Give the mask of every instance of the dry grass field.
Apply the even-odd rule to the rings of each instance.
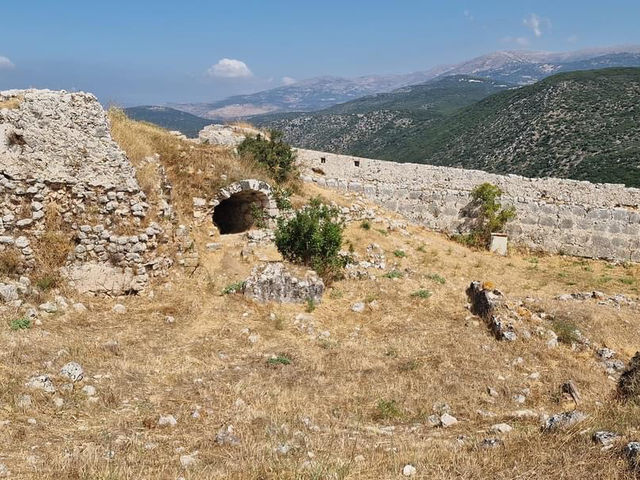
[[[15,331],[9,327],[17,312],[0,313],[0,460],[11,472],[11,478],[66,479],[388,479],[401,478],[404,465],[415,466],[415,478],[464,479],[628,479],[635,478],[621,452],[626,441],[640,440],[640,407],[615,399],[616,383],[599,364],[592,349],[560,343],[555,349],[535,335],[512,342],[496,341],[484,323],[468,311],[465,289],[472,280],[490,281],[512,301],[521,299],[576,326],[594,345],[612,347],[626,363],[639,347],[640,327],[637,308],[600,305],[597,300],[561,301],[554,298],[560,294],[592,290],[638,297],[639,266],[513,251],[507,258],[469,249],[421,227],[387,229],[388,220],[398,217],[380,209],[367,230],[357,221],[348,225],[344,238],[363,259],[368,245],[376,243],[385,251],[386,268],[370,270],[373,278],[334,281],[313,311],[306,305],[257,304],[237,294],[221,294],[227,285],[244,279],[260,260],[277,258],[272,246],[260,247],[248,258],[239,254],[248,240],[241,234],[218,237],[223,247],[211,253],[204,248],[211,225],[194,228],[202,264],[191,276],[174,267],[170,277],[155,283],[141,296],[118,299],[73,297],[85,304],[89,311],[40,314],[41,324]],[[580,390],[587,420],[566,431],[543,433],[538,416],[570,410],[575,406],[561,395],[561,385],[570,378]],[[68,361],[78,361],[86,371],[84,379],[65,392],[59,370]],[[58,390],[54,395],[31,390],[24,384],[36,374],[50,374]],[[604,451],[590,439],[595,430],[614,430],[623,436],[612,448]],[[305,197],[297,196],[296,204],[317,193],[346,206],[355,200],[305,185]],[[432,426],[428,418],[447,409],[459,422],[447,428]],[[216,433],[231,426],[237,444],[216,442]],[[215,166],[215,158],[204,155],[199,171],[240,168]],[[503,434],[489,432],[493,424],[508,423],[514,430]],[[495,448],[482,448],[483,439],[500,437],[504,443]],[[189,198],[197,187],[184,180],[184,198]],[[160,426],[158,419],[171,414],[178,423]],[[351,306],[364,301],[366,309],[358,314]],[[126,313],[113,313],[116,302],[126,306]],[[153,153],[141,147],[134,159]],[[85,386],[95,386],[95,395],[86,395]],[[31,395],[31,406],[21,401],[23,394]],[[513,400],[523,394],[524,404]]]

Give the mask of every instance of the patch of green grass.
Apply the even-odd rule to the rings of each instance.
[[[600,284],[604,284],[609,282],[614,279],[613,278],[609,276],[603,275],[598,279],[598,283]]]
[[[432,294],[433,293],[428,290],[424,289],[420,289],[410,294],[413,297],[415,297],[423,299],[428,299]]]
[[[403,273],[397,270],[391,270],[383,275],[383,277],[393,279],[399,278],[403,278]]]
[[[525,260],[530,263],[537,264],[539,263],[539,259],[536,257],[530,257]]]
[[[31,320],[27,317],[23,317],[21,318],[15,319],[11,321],[10,326],[11,330],[15,331],[27,329],[31,327]]]
[[[365,230],[370,230],[371,228],[371,223],[367,220],[363,220],[360,224],[360,228],[364,229]]]
[[[401,372],[408,372],[416,370],[421,366],[421,362],[419,360],[415,359],[410,359],[400,363],[398,366],[398,370]]]
[[[59,284],[59,278],[52,275],[46,275],[41,277],[36,280],[35,284],[40,290],[47,291],[53,288]]]
[[[340,289],[336,288],[332,288],[329,294],[329,297],[332,299],[339,299],[343,297],[344,296],[344,292]]]
[[[446,283],[446,279],[437,273],[427,274],[427,278],[433,281],[442,285]]]
[[[564,319],[560,318],[553,319],[552,326],[553,330],[556,334],[559,342],[564,343],[570,345],[574,343],[577,343],[580,338],[578,328],[574,323],[569,320]]]
[[[617,279],[618,282],[625,285],[633,285],[636,281],[637,280],[633,277],[627,276],[629,277],[622,277]]]
[[[406,257],[406,253],[402,250],[398,249],[393,252],[394,256],[398,257],[399,258],[404,258]]]
[[[275,329],[280,331],[285,329],[285,318],[280,315],[276,315],[273,321]]]
[[[426,249],[424,244],[420,245],[416,250],[419,252],[424,253],[426,252]]]
[[[239,282],[235,282],[228,285],[222,290],[222,294],[226,295],[229,294],[235,294],[240,292],[244,289],[245,283],[244,281],[237,281]]]
[[[287,355],[281,354],[280,355],[273,357],[269,358],[268,360],[268,364],[273,365],[289,365],[293,362],[292,361]]]
[[[305,309],[307,313],[309,313],[313,312],[316,308],[315,302],[313,298],[308,298],[306,302],[306,307]]]
[[[384,236],[388,236],[389,234],[388,230],[384,229],[376,229],[377,232]]]
[[[377,402],[375,411],[374,418],[378,420],[386,420],[395,418],[400,417],[402,413],[395,400],[387,400],[381,399]]]

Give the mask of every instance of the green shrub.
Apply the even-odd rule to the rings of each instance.
[[[278,182],[286,181],[294,170],[295,154],[288,143],[284,141],[282,132],[271,130],[269,133],[270,138],[266,139],[261,134],[254,137],[247,137],[237,148],[239,154],[250,158],[267,168]]]
[[[576,343],[580,340],[580,336],[578,328],[574,323],[566,319],[556,318],[552,323],[552,327],[558,338],[558,341],[570,345]]]
[[[307,313],[312,313],[315,309],[316,307],[315,302],[313,298],[307,298],[306,305],[306,309],[305,309]]]
[[[375,420],[385,420],[395,418],[401,416],[401,412],[395,400],[386,400],[380,399],[376,405],[376,410],[374,416]]]
[[[254,225],[258,228],[267,228],[267,215],[264,209],[260,204],[256,203],[252,203],[250,206],[250,212],[252,217],[254,221]]]
[[[512,220],[517,215],[514,206],[503,208],[499,200],[503,193],[499,187],[490,183],[484,183],[475,187],[471,193],[472,200],[471,205],[471,212],[476,219],[470,233],[454,237],[462,243],[471,246],[482,246],[487,247],[492,233],[502,231],[508,221]]]
[[[415,297],[423,299],[428,299],[432,294],[433,293],[428,290],[424,289],[419,289],[411,294],[412,297]]]
[[[276,365],[280,364],[285,365],[289,365],[292,363],[291,359],[287,356],[283,354],[277,356],[269,358],[268,360],[268,364],[272,365]]]
[[[31,327],[31,320],[27,317],[23,317],[21,318],[12,320],[10,324],[10,329],[14,331],[27,329]]]
[[[440,275],[436,273],[432,273],[434,274],[429,274],[428,273],[427,278],[433,281],[442,285],[446,283],[446,279]]]
[[[338,210],[321,203],[320,199],[316,198],[311,200],[309,205],[295,213],[295,216],[289,219],[279,219],[275,233],[275,242],[278,249],[285,259],[300,264],[310,266],[326,280],[336,279],[345,262],[338,254],[342,245],[342,234],[344,226],[338,219]]]
[[[360,228],[364,229],[365,230],[370,230],[371,228],[371,224],[368,219],[367,221],[365,218],[360,224]]]
[[[401,278],[403,277],[403,273],[397,270],[391,270],[383,275],[383,277],[393,279],[397,278]]]
[[[224,294],[233,294],[241,292],[244,289],[245,283],[244,281],[239,281],[230,284],[225,287],[222,292]]]
[[[290,198],[292,193],[290,189],[286,188],[276,185],[273,190],[274,199],[279,210],[283,211],[292,210],[292,204]]]
[[[394,256],[399,257],[397,258],[402,258],[406,257],[406,253],[402,250],[398,249],[393,252]]]

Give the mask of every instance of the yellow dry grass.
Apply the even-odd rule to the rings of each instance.
[[[180,139],[161,128],[149,123],[135,121],[128,118],[122,110],[111,108],[108,113],[111,126],[111,132],[114,139],[126,153],[136,168],[138,182],[145,193],[153,200],[159,179],[153,164],[145,162],[145,158],[157,153],[174,190],[172,200],[182,218],[186,220],[192,217],[192,198],[197,197],[208,199],[214,198],[220,188],[239,180],[253,178],[273,183],[272,179],[265,169],[246,159],[239,158],[227,149],[219,146],[199,144]]]
[[[210,230],[206,224],[193,230],[202,264],[191,276],[174,267],[169,278],[158,280],[143,295],[123,299],[81,298],[90,311],[42,315],[42,325],[15,332],[8,327],[21,313],[11,306],[0,311],[0,459],[12,472],[12,478],[121,480],[126,479],[375,479],[400,478],[404,464],[416,465],[418,478],[521,479],[635,478],[620,453],[624,441],[638,440],[640,407],[619,402],[614,395],[615,385],[589,351],[562,345],[548,350],[544,339],[535,337],[510,343],[495,341],[484,324],[467,311],[464,290],[472,279],[491,283],[512,299],[535,297],[543,309],[574,322],[591,342],[617,350],[625,362],[637,350],[640,331],[636,309],[599,305],[596,301],[560,302],[554,298],[561,293],[590,290],[638,296],[639,267],[558,256],[535,256],[519,250],[504,258],[467,248],[420,227],[408,226],[408,234],[371,220],[369,230],[354,221],[345,232],[345,242],[363,257],[369,244],[376,243],[386,252],[386,270],[373,270],[376,279],[335,281],[311,314],[305,305],[258,305],[238,295],[221,295],[227,285],[244,280],[257,262],[279,257],[272,247],[257,248],[252,256],[240,255],[247,241],[242,235],[220,236],[221,250],[206,251]],[[114,136],[137,167],[139,181],[150,197],[158,189],[156,172],[144,158],[157,152],[173,186],[174,201],[186,222],[191,216],[191,198],[212,196],[224,184],[244,178],[269,179],[267,175],[221,148],[182,141],[160,128],[127,119],[119,110],[109,111]],[[513,418],[515,410],[554,414],[574,407],[560,396],[561,384],[570,379],[578,386],[589,420],[568,431],[543,435],[537,419]],[[348,207],[354,199],[307,184],[293,200],[297,206],[315,195]],[[507,421],[514,429],[495,450],[479,448],[491,425]],[[66,392],[58,370],[68,361],[78,361],[85,369],[85,379]],[[460,422],[447,430],[429,426],[428,417],[444,402]],[[612,450],[603,451],[589,439],[593,430],[612,429],[624,436]],[[35,374],[50,374],[59,391],[54,395],[28,390],[24,383]],[[56,264],[67,245],[43,237],[45,263]],[[242,443],[238,446],[216,444],[215,433],[231,424]],[[178,421],[175,427],[158,427],[158,416],[172,414]],[[64,233],[51,212],[47,212],[47,231]],[[44,296],[25,299],[35,305],[60,293],[56,287]],[[198,463],[187,468],[181,465],[180,456],[195,454]],[[117,316],[111,309],[116,301],[125,304],[128,312]],[[90,400],[81,390],[89,384],[97,389],[97,396]],[[31,394],[32,406],[18,407],[19,396]],[[525,404],[514,403],[513,397],[528,388]],[[362,314],[350,310],[355,302],[367,303]],[[385,271],[402,271],[402,278],[385,278]],[[411,295],[421,290],[432,292],[428,299]],[[278,356],[291,360],[288,365],[268,360]],[[398,218],[379,208],[377,217]],[[63,398],[63,407],[55,407],[54,397]],[[489,396],[486,388],[496,389],[498,396]]]
[[[16,109],[20,106],[24,99],[24,95],[18,95],[10,97],[8,99],[4,100],[0,100],[0,109]]]
[[[557,294],[593,289],[636,296],[638,268],[557,256],[532,257],[516,254],[503,258],[472,250],[422,228],[410,227],[408,236],[374,222],[366,231],[357,222],[348,226],[345,236],[361,256],[370,243],[378,243],[386,252],[387,268],[403,271],[403,278],[391,279],[376,271],[376,280],[337,280],[314,311],[306,314],[304,305],[258,305],[238,295],[220,295],[226,285],[243,279],[267,249],[258,249],[252,259],[240,258],[246,240],[240,235],[221,236],[222,248],[214,252],[201,251],[202,265],[191,278],[175,270],[171,279],[153,286],[154,295],[126,298],[127,314],[117,316],[110,311],[115,300],[85,298],[88,314],[67,313],[43,318],[43,326],[15,332],[5,327],[12,313],[5,313],[0,334],[0,421],[11,421],[1,427],[2,459],[17,478],[66,479],[216,479],[362,479],[401,478],[402,467],[409,462],[418,468],[417,478],[577,479],[581,478],[634,479],[620,453],[621,444],[604,452],[589,439],[595,429],[618,430],[626,441],[637,439],[640,408],[614,400],[614,385],[590,353],[563,346],[548,350],[541,338],[498,343],[466,308],[465,287],[474,279],[492,282],[510,298],[540,297],[546,309],[571,314],[587,338],[620,351],[624,361],[636,349],[640,331],[635,310],[599,305],[594,301],[566,304],[553,299]],[[553,414],[571,407],[560,397],[560,384],[571,378],[583,394],[580,408],[591,417],[569,432],[542,434],[537,419],[513,419],[513,411],[524,409]],[[75,359],[86,369],[86,377],[70,392],[57,394],[66,402],[60,409],[53,405],[52,396],[28,391],[23,385],[32,374],[50,373],[59,388],[64,381],[56,375],[62,365]],[[491,425],[507,421],[515,430],[503,436],[504,447],[487,450],[478,447]],[[460,423],[446,430],[427,425],[435,404],[447,403]],[[242,443],[237,447],[214,442],[217,430],[231,424]],[[156,426],[159,414],[173,414],[178,422],[174,428]],[[24,410],[16,407],[17,396],[30,392],[34,405]],[[91,402],[81,391],[83,384],[97,387],[97,399]],[[197,464],[183,469],[179,457],[196,453]],[[516,404],[512,397],[527,388],[531,391],[524,405]],[[289,365],[269,363],[269,358],[280,355],[291,360]],[[433,292],[427,300],[410,295],[421,288]],[[368,302],[364,313],[351,312],[352,303]],[[314,189],[310,193],[336,199],[336,193]],[[498,390],[497,398],[487,395],[487,386]],[[276,451],[283,444],[293,448],[285,454]],[[166,315],[175,316],[175,323],[165,324]],[[401,249],[405,257],[392,254]]]

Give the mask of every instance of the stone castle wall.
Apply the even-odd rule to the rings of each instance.
[[[107,116],[96,98],[92,94],[60,92],[44,90],[12,90],[0,92],[0,253],[15,250],[22,258],[22,271],[27,272],[36,268],[38,250],[50,248],[45,233],[53,228],[66,236],[71,248],[65,266],[79,290],[114,293],[140,290],[152,275],[156,274],[162,263],[156,258],[155,251],[159,243],[165,241],[162,227],[149,219],[149,205],[136,180],[134,168],[124,153],[111,138]]]
[[[463,210],[470,204],[470,192],[478,184],[489,182],[499,186],[504,191],[503,204],[514,204],[518,217],[509,224],[507,231],[511,240],[521,245],[546,252],[623,261],[640,261],[640,190],[612,184],[594,184],[587,182],[552,178],[533,179],[512,175],[496,175],[480,171],[416,164],[404,164],[298,149],[298,159],[304,180],[335,189],[361,193],[378,203],[405,216],[415,222],[436,230],[451,233],[463,233],[468,222]]]

